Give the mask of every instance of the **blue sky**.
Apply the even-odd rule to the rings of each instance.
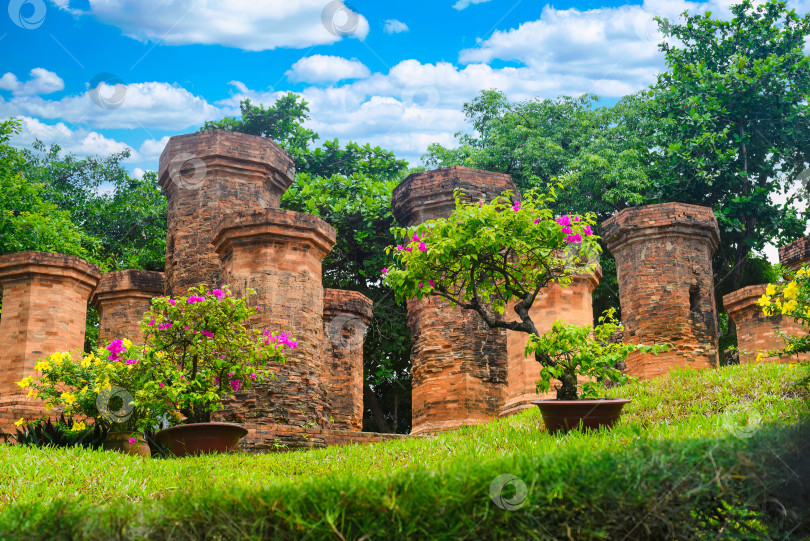
[[[650,84],[663,65],[654,15],[677,17],[683,10],[728,13],[728,1],[691,2],[660,0],[631,3],[567,1],[550,4],[529,0],[442,0],[400,2],[321,0],[9,0],[8,14],[0,12],[0,118],[19,117],[25,129],[13,142],[24,147],[37,138],[79,154],[108,153],[128,147],[133,150],[128,165],[135,175],[157,167],[157,159],[169,136],[194,131],[206,120],[237,114],[240,98],[270,105],[282,92],[295,91],[311,103],[311,126],[325,139],[353,140],[389,148],[416,166],[429,143],[453,144],[455,133],[466,128],[460,106],[485,88],[501,88],[514,100],[596,93],[607,103]],[[810,10],[810,0],[790,2],[800,13]]]

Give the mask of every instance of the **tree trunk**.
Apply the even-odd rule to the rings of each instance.
[[[577,400],[577,379],[576,374],[567,373],[563,373],[560,379],[562,385],[557,390],[557,400]]]
[[[371,389],[368,385],[364,384],[363,390],[364,402],[370,409],[378,432],[383,433],[392,433],[394,432],[386,421],[384,412],[375,393]]]

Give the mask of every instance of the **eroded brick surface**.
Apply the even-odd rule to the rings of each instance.
[[[469,310],[453,309],[444,299],[430,298],[420,301],[408,300],[408,323],[412,338],[412,434],[430,433],[488,421],[499,414],[504,399],[507,377],[506,331],[489,328],[478,314]],[[455,207],[453,189],[462,188],[467,201],[490,200],[505,191],[517,194],[517,189],[508,175],[461,167],[451,167],[411,175],[395,188],[392,198],[392,212],[401,226],[413,226],[428,220],[448,216]]]
[[[309,428],[282,424],[246,422],[245,425],[249,432],[240,442],[240,448],[247,452],[255,453],[278,452],[294,450],[304,450],[324,448],[328,446],[377,443],[385,441],[403,439],[410,436],[399,434],[387,434],[336,429]]]
[[[576,277],[567,288],[554,284],[545,287],[538,295],[529,313],[539,333],[543,334],[551,329],[553,323],[558,320],[574,325],[593,325],[592,295],[602,275],[601,267],[597,267],[592,274]],[[521,332],[507,331],[508,373],[504,404],[499,415],[505,416],[535,407],[531,401],[549,398],[556,398],[556,388],[559,384],[558,380],[552,380],[550,393],[537,394],[536,387],[542,366],[535,359],[533,354],[527,358],[524,354],[529,335]]]
[[[810,262],[810,237],[805,237],[796,241],[779,248],[779,252],[780,262],[785,266],[797,269],[806,263]]]
[[[164,275],[160,272],[137,270],[126,270],[103,273],[98,286],[93,294],[91,302],[99,314],[99,344],[105,344],[109,341],[120,338],[128,338],[135,344],[143,344],[143,335],[139,324],[145,312],[149,310],[152,298],[162,296],[164,291]]]
[[[777,329],[789,335],[806,335],[806,330],[792,318],[783,315],[765,316],[757,301],[765,292],[767,284],[749,286],[723,296],[723,304],[736,326],[738,344],[741,362],[755,362],[758,353],[784,347],[784,342],[776,333]],[[783,357],[782,362],[795,361],[810,358],[810,354],[803,354]],[[779,357],[770,357],[767,361],[775,361]]]
[[[259,328],[279,332],[288,332],[299,344],[289,355],[288,362],[274,367],[275,378],[258,386],[254,390],[242,392],[226,408],[225,419],[236,422],[273,423],[303,426],[307,425],[328,426],[330,413],[323,364],[323,312],[322,261],[335,242],[335,230],[317,216],[283,210],[268,209],[251,213],[234,214],[223,219],[216,229],[214,244],[222,261],[224,281],[230,284],[237,295],[241,295],[249,288],[257,291],[251,302],[261,307],[261,312],[252,324]]]
[[[172,295],[182,295],[191,287],[204,283],[212,287],[221,283],[220,262],[211,243],[214,227],[223,217],[231,213],[278,207],[281,196],[294,179],[294,165],[290,156],[270,139],[221,130],[214,130],[171,137],[159,160],[159,183],[168,200],[167,214],[166,293]]]
[[[655,205],[625,209],[603,222],[603,238],[616,260],[625,342],[649,344],[671,342],[676,348],[658,356],[634,353],[627,358],[627,374],[641,378],[647,378],[667,374],[671,368],[678,366],[701,368],[716,366],[718,358],[718,341],[711,256],[719,244],[719,230],[712,209],[677,203]]]
[[[363,349],[364,335],[372,316],[372,301],[358,292],[333,289],[324,289],[324,306],[323,317],[324,339],[324,365],[323,378],[326,383],[334,428],[358,431],[362,430],[363,406]]]
[[[75,256],[36,252],[24,252],[0,256],[0,285],[3,291],[3,311],[0,321],[0,429],[13,432],[13,423],[21,417],[29,419],[43,415],[44,409],[40,401],[27,398],[15,382],[33,373],[36,360],[55,352],[83,350],[85,333],[87,303],[100,278],[100,272],[97,267]]]

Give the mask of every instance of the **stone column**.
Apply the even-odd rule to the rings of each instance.
[[[213,130],[171,137],[159,159],[159,183],[168,200],[167,214],[166,293],[170,295],[182,295],[191,287],[204,283],[211,287],[221,285],[220,262],[211,243],[215,225],[224,216],[231,213],[278,207],[281,196],[294,179],[294,164],[288,154],[268,138],[220,130]]]
[[[258,294],[250,301],[262,307],[254,326],[276,333],[288,332],[298,345],[289,356],[287,363],[273,367],[276,377],[253,390],[239,394],[235,403],[229,405],[224,418],[240,422],[327,426],[330,412],[327,397],[326,383],[323,379],[323,334],[324,294],[322,284],[322,261],[335,242],[335,230],[318,217],[309,214],[272,209],[229,215],[217,226],[213,243],[222,262],[223,282],[230,284],[236,295],[241,295],[250,287]]]
[[[476,312],[451,307],[446,300],[431,296],[421,301],[411,300],[407,303],[409,328],[412,335],[412,434],[430,433],[488,421],[499,414],[503,402],[507,370],[506,347],[506,331],[490,328]],[[462,188],[468,201],[490,200],[508,190],[517,195],[518,191],[509,175],[462,167],[450,167],[411,175],[395,188],[392,198],[392,211],[398,223],[405,228],[433,219],[447,217],[455,208],[453,189]]]
[[[109,341],[119,338],[127,338],[135,344],[143,344],[143,335],[139,324],[145,312],[149,310],[152,298],[162,296],[164,292],[164,274],[160,272],[137,270],[126,270],[103,273],[91,300],[99,315],[99,344],[105,344]]]
[[[358,292],[333,289],[324,289],[324,314],[323,318],[325,363],[323,375],[328,390],[328,399],[332,410],[333,428],[362,431],[363,409],[363,348],[365,331],[372,318],[372,301]]]
[[[603,222],[603,239],[616,261],[625,342],[651,344],[671,342],[675,348],[657,356],[634,353],[627,358],[627,375],[646,378],[667,374],[672,367],[704,368],[718,365],[718,341],[712,265],[712,255],[719,243],[719,229],[711,208],[677,203],[666,203],[625,209]]]
[[[542,334],[549,331],[555,321],[560,319],[569,324],[582,326],[593,325],[594,320],[592,300],[593,292],[597,286],[602,275],[601,267],[597,265],[593,272],[587,275],[575,277],[568,287],[551,284],[542,289],[529,312],[538,331]],[[532,355],[527,358],[524,353],[528,340],[528,334],[520,332],[507,331],[508,376],[505,403],[500,413],[502,417],[535,407],[530,402],[545,398],[556,398],[555,386],[559,384],[556,379],[552,381],[551,392],[544,394],[537,394],[536,384],[540,377],[541,366]]]
[[[780,348],[784,346],[784,342],[776,333],[777,329],[787,334],[798,335],[806,334],[806,330],[801,325],[791,318],[780,314],[766,317],[757,302],[765,293],[767,284],[748,286],[724,296],[723,303],[725,308],[736,325],[738,345],[741,351],[740,356],[740,362],[755,362],[758,353]],[[809,354],[803,354],[782,358],[782,362],[801,360],[810,358]],[[768,358],[770,362],[779,358]]]
[[[46,413],[40,400],[28,399],[16,382],[34,373],[35,361],[56,352],[84,350],[87,303],[102,274],[97,267],[75,256],[40,252],[24,252],[0,256],[0,286],[3,292],[2,316],[0,322],[0,428],[13,433],[15,421],[22,417],[30,420]]]
[[[806,263],[810,262],[810,237],[803,237],[803,238],[779,248],[780,263],[786,267],[790,267],[796,270]]]

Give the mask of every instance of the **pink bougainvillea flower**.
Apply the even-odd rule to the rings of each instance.
[[[259,311],[261,311],[261,306],[256,306],[256,310]]]
[[[150,326],[155,324],[155,320],[153,319],[151,319],[148,324],[149,326],[150,324]]]
[[[404,246],[402,244],[398,244],[396,247],[396,249],[402,251],[400,250],[404,250]]]
[[[387,273],[388,272],[388,268],[387,267],[382,269],[382,273],[380,274],[384,274],[383,275]]]
[[[160,388],[163,388],[164,387],[164,383],[162,382],[160,382],[159,385]]]
[[[408,252],[412,252],[412,247],[410,246],[408,246],[404,249]]]
[[[574,222],[576,222],[580,221],[580,217],[578,216],[574,216],[573,219]]]
[[[419,243],[418,249],[423,252],[428,250],[424,242],[423,241]]]
[[[537,219],[533,220],[533,223],[538,224],[539,224],[541,220],[540,218],[535,218]]]
[[[483,205],[483,200],[479,200],[479,207],[480,209]]]
[[[241,388],[242,384],[242,380],[235,379],[230,381],[230,386],[232,387],[233,391],[237,391]]]
[[[123,344],[123,339],[116,339],[107,344],[106,348],[110,353],[108,359],[114,361],[118,361],[120,354],[126,351],[126,348]]]
[[[557,223],[562,226],[568,226],[572,225],[572,223],[570,217],[571,216],[565,215],[558,218],[556,219]]]
[[[433,280],[431,279],[429,279],[429,283],[431,287],[435,287],[435,284]]]
[[[137,441],[134,437],[131,437],[128,439],[128,443],[131,445],[134,445],[138,442]]]
[[[168,302],[173,306],[176,306],[176,302],[175,300],[170,298]]]
[[[412,241],[417,242],[420,240],[419,235],[415,233],[414,234],[412,238]]]
[[[221,289],[216,289],[212,292],[208,294],[210,295],[213,294],[218,300],[222,300],[225,296],[225,292]]]
[[[520,210],[520,202],[518,201],[514,201],[512,210],[516,212]]]
[[[583,228],[583,232],[585,236],[589,236],[593,234],[593,232],[590,225],[585,225]]]
[[[423,287],[423,282],[419,282],[418,287],[421,288]]]
[[[251,378],[255,379],[257,377],[256,373],[251,373],[250,376]]]
[[[206,330],[202,331],[201,330],[201,334],[209,338],[213,338],[214,337],[214,333],[209,331],[204,331]]]
[[[571,234],[573,233],[573,229],[569,226],[566,226],[561,229],[562,233],[567,234]]]

